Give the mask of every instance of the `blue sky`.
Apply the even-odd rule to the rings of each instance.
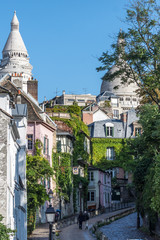
[[[122,21],[125,17],[128,0],[40,0],[29,0],[25,1],[19,0],[7,0],[1,2],[0,27],[0,52],[1,54],[10,31],[10,24],[15,9],[20,23],[20,32],[28,51],[31,63],[33,67],[33,75],[39,82],[39,102],[43,101],[45,96],[48,100],[56,96],[56,90],[59,96],[64,89],[69,95],[70,93],[77,94],[90,93],[95,95],[99,95],[103,73],[97,73],[96,69],[100,64],[97,58],[101,56],[102,52],[110,49],[110,45],[114,40],[115,35],[119,32],[120,28],[126,29],[127,25]]]

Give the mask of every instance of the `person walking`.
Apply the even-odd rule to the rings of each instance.
[[[82,224],[84,219],[82,211],[81,210],[78,217],[79,229],[82,229]]]
[[[85,225],[85,229],[88,229],[88,226],[89,214],[87,211],[84,211],[84,217]]]

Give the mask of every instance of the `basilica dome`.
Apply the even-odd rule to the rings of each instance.
[[[101,88],[100,93],[102,93],[106,91],[111,92],[118,96],[127,95],[136,95],[136,90],[138,90],[138,87],[136,83],[132,83],[128,84],[129,83],[123,84],[122,85],[122,81],[120,76],[118,77],[117,77],[112,81],[105,81],[104,79],[101,85]],[[110,71],[111,73],[112,74],[118,70],[118,68],[114,65]],[[117,87],[118,85],[118,88],[115,89],[115,87]]]

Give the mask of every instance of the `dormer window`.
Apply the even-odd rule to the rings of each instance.
[[[114,125],[111,123],[106,123],[105,127],[106,125],[106,137],[113,137],[114,135]]]

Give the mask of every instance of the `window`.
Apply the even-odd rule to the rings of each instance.
[[[48,177],[47,182],[47,188],[50,189],[50,177]]]
[[[107,192],[105,192],[105,203],[107,203]]]
[[[60,153],[61,151],[61,141],[59,139],[57,142],[57,152]]]
[[[34,135],[31,134],[27,135],[28,143],[28,150],[32,150],[33,148],[33,136]]]
[[[113,117],[115,118],[119,118],[119,110],[113,110]]]
[[[141,130],[143,129],[139,128],[135,128],[135,136],[140,135],[141,135]]]
[[[43,150],[44,154],[50,155],[49,154],[49,139],[46,137],[44,137],[44,152]]]
[[[113,137],[113,127],[107,126],[107,132],[106,133],[107,137]]]
[[[91,202],[95,201],[95,192],[93,191],[89,191],[88,194],[88,201],[92,201]]]
[[[85,102],[85,100],[83,99],[78,99],[78,102]]]
[[[107,159],[108,160],[114,160],[115,158],[115,154],[114,147],[108,147],[107,150],[107,157],[106,155]]]
[[[120,97],[120,101],[123,101],[124,100],[123,97]]]
[[[107,175],[104,174],[104,184],[106,184],[107,180],[106,182],[107,176]]]
[[[94,172],[88,172],[88,181],[93,181],[94,179]]]

